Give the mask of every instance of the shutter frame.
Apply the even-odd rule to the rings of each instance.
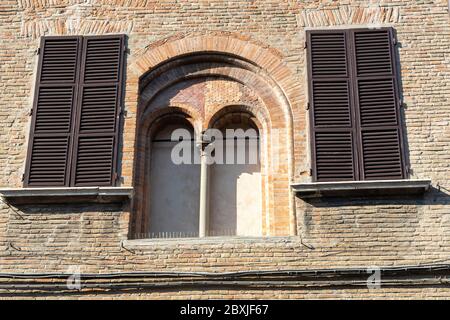
[[[389,41],[389,55],[391,67],[390,73],[380,74],[379,70],[375,68],[378,77],[392,79],[393,102],[395,105],[395,112],[396,124],[382,127],[377,126],[377,116],[371,116],[365,120],[372,118],[373,124],[385,134],[392,133],[390,140],[395,138],[394,131],[396,132],[398,143],[398,148],[399,160],[401,174],[392,179],[408,178],[408,172],[406,169],[406,151],[404,143],[403,122],[399,100],[400,95],[399,88],[399,73],[396,53],[395,50],[396,36],[393,28],[389,27],[388,28],[370,29],[365,28],[351,29],[346,29],[310,30],[306,31],[307,42],[307,61],[309,106],[310,143],[311,147],[312,177],[314,181],[340,181],[349,179],[323,179],[318,175],[319,165],[317,161],[317,150],[316,135],[318,131],[316,125],[315,115],[314,90],[314,82],[318,77],[313,75],[312,45],[311,35],[341,33],[345,34],[346,44],[347,67],[350,89],[349,94],[352,126],[354,134],[353,137],[353,157],[354,181],[360,180],[387,179],[393,176],[378,174],[373,170],[373,177],[369,176],[368,172],[365,168],[365,155],[364,151],[369,152],[367,148],[368,144],[364,149],[364,141],[368,136],[364,137],[365,127],[362,118],[362,114],[366,111],[361,109],[360,96],[358,81],[361,77],[358,73],[359,67],[357,57],[357,50],[355,38],[355,33],[387,32]],[[364,69],[369,70],[374,69],[373,64],[377,65],[379,61],[371,62]],[[321,132],[332,131],[332,129],[322,129]],[[386,110],[381,110],[380,113],[386,112]],[[336,61],[336,56],[335,58],[329,61]],[[383,118],[383,114],[378,117]],[[376,157],[372,159],[376,161]],[[386,168],[383,170],[390,170]]]
[[[358,163],[355,145],[356,144],[355,117],[352,98],[353,96],[350,74],[351,70],[348,33],[344,30],[336,30],[310,30],[306,31],[307,43],[307,62],[309,107],[310,142],[311,150],[312,176],[314,181],[347,181],[358,180]],[[347,82],[348,125],[324,126],[318,126],[316,122],[316,116],[315,112],[320,108],[315,100],[314,86],[316,82]],[[331,35],[334,34],[341,34],[343,38],[345,54],[346,73],[337,76],[333,75],[314,75],[313,51],[314,45],[312,42],[312,35]],[[336,174],[321,174],[322,168],[333,167],[333,159],[320,161],[318,156],[320,156],[319,145],[317,142],[317,135],[325,135],[331,135],[335,134],[342,141],[349,137],[350,141],[347,146],[351,150],[350,155],[341,148],[340,151],[341,155],[351,166],[351,170],[348,169]],[[338,118],[338,115],[334,115]]]
[[[76,122],[74,138],[74,146],[72,156],[73,160],[72,167],[71,185],[76,186],[115,186],[117,181],[118,173],[117,169],[118,157],[119,137],[121,121],[122,103],[125,88],[124,81],[125,68],[126,39],[126,35],[103,35],[101,36],[87,36],[83,37],[83,43],[82,66],[80,74],[79,97],[76,110]],[[114,115],[114,130],[107,132],[107,130],[92,130],[89,132],[82,132],[82,125],[84,94],[86,88],[102,88],[116,86],[116,95]],[[88,51],[88,42],[115,40],[119,40],[118,65],[117,77],[116,81],[85,81],[86,66]],[[89,161],[90,153],[82,154],[80,151],[83,146],[83,139],[95,138],[96,137],[104,140],[105,137],[112,137],[110,173],[108,176],[109,180],[105,181],[105,174],[102,179],[93,177],[89,179],[81,178],[81,168],[83,161]],[[103,166],[102,170],[108,170]]]
[[[395,50],[396,39],[395,30],[391,27],[371,29],[349,29],[352,49],[352,60],[355,66],[352,70],[353,83],[355,90],[354,102],[356,114],[356,118],[358,130],[358,148],[360,172],[361,180],[377,180],[400,179],[409,178],[406,168],[406,151],[404,143],[403,121],[401,111],[400,101],[398,61]],[[391,100],[394,106],[393,113],[395,117],[395,124],[385,124],[374,121],[375,124],[369,125],[364,124],[364,111],[361,102],[361,90],[359,86],[360,83],[366,81],[366,83],[378,80],[380,84],[383,80],[393,81],[391,86],[393,96]],[[387,33],[389,60],[391,71],[382,73],[378,71],[371,74],[367,72],[363,75],[358,74],[359,66],[357,54],[356,34],[363,33],[374,34]],[[369,152],[371,146],[365,144],[365,135],[375,131],[385,135],[391,132],[391,141],[396,135],[398,143],[397,151],[399,164],[396,176],[392,173],[383,175],[374,171],[371,173],[369,168],[366,168],[366,162],[369,163],[369,159],[366,160],[365,151]],[[380,170],[388,170],[388,167],[393,165],[385,162],[383,169],[383,164],[379,163]],[[383,154],[381,151],[376,158],[383,158]],[[380,113],[384,111],[377,109]]]
[[[69,186],[70,180],[71,156],[73,145],[73,129],[75,118],[75,110],[77,101],[78,71],[80,66],[81,40],[82,36],[49,36],[41,38],[38,58],[38,62],[35,81],[33,104],[31,114],[31,124],[30,128],[25,169],[24,178],[24,187]],[[41,89],[46,88],[64,88],[72,87],[72,97],[69,116],[68,132],[53,132],[41,133],[36,129],[39,119],[39,110]],[[36,144],[36,140],[47,137],[55,137],[55,134],[60,137],[66,136],[68,140],[65,158],[64,173],[63,172],[62,182],[49,181],[48,179],[34,179],[33,166],[33,160],[35,155],[34,148]],[[50,42],[66,42],[72,40],[76,41],[75,62],[72,81],[63,80],[53,81],[43,81],[42,77],[44,65],[44,60],[48,59],[46,49]],[[56,105],[50,101],[46,101],[51,103],[46,106]],[[57,167],[51,166],[52,170],[55,171]],[[47,123],[47,128],[51,127],[50,123]],[[49,154],[49,150],[42,149]],[[53,64],[50,61],[50,70]],[[61,43],[60,49],[64,47]],[[52,59],[56,59],[53,55]]]

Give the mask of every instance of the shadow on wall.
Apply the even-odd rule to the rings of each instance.
[[[405,120],[406,118],[405,110],[407,106],[404,102],[404,96],[403,85],[402,78],[403,80],[402,71],[399,49],[403,46],[399,41],[397,44],[394,48],[395,62],[396,63],[395,67],[397,71],[397,78],[396,76],[397,84],[397,89],[399,97],[398,96],[399,100],[403,102],[400,108],[399,115],[400,119],[399,119],[401,127],[403,140],[403,152],[405,167],[410,168],[411,167],[410,163],[410,153],[409,146],[408,133]],[[398,39],[396,30],[393,29],[395,39]],[[411,174],[412,172],[408,173]]]
[[[261,193],[260,188],[261,183],[260,166],[257,164],[216,164],[211,167],[210,178],[211,183],[210,196],[210,235],[238,235],[243,236],[260,235],[261,231],[261,201],[260,197]]]
[[[114,203],[105,204],[91,203],[93,204],[85,203],[80,203],[78,204],[74,203],[69,206],[66,204],[45,204],[33,205],[15,204],[12,208],[14,211],[15,209],[19,210],[18,214],[22,213],[27,214],[47,214],[51,215],[64,214],[79,214],[88,212],[111,213],[119,213],[129,210],[126,208],[126,204]]]
[[[343,198],[339,197],[313,198],[302,200],[309,205],[319,208],[337,207],[350,206],[348,207],[357,206],[365,206],[388,205],[396,204],[399,205],[416,205],[420,206],[435,205],[450,205],[450,192],[442,187],[440,188],[431,187],[431,189],[426,193],[422,195],[407,195],[409,196],[402,195],[385,197],[387,196],[359,197],[347,197]]]
[[[410,258],[415,260],[436,261],[442,259],[442,248],[448,245],[449,235],[446,229],[450,224],[450,194],[433,187],[429,192],[422,196],[399,197],[349,198],[320,198],[304,200],[302,210],[297,210],[298,216],[298,232],[311,249],[324,248],[331,250],[329,255],[338,254],[355,250],[362,252],[369,250],[372,258],[391,256],[398,260]],[[332,252],[331,248],[339,248]]]
[[[118,177],[117,184],[119,185],[124,183],[124,179],[122,175],[123,159],[124,140],[125,126],[125,121],[127,117],[127,111],[125,107],[126,88],[127,80],[128,81],[127,77],[128,71],[127,73],[128,68],[129,60],[128,62],[129,56],[129,49],[127,50],[127,54],[124,55],[124,71],[122,75],[124,85],[120,87],[122,87],[121,97],[121,101],[119,101],[119,105],[121,106],[121,110],[120,110],[122,114],[119,118],[118,124],[119,128],[118,127],[119,132],[118,136],[117,168],[117,173]],[[124,46],[125,48],[129,48],[129,36],[125,36],[124,41],[125,41]]]

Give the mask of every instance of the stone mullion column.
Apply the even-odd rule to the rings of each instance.
[[[201,141],[196,144],[200,149],[201,170],[200,175],[200,193],[199,216],[199,237],[205,237],[208,235],[209,213],[208,211],[209,207],[209,172],[208,168],[209,160],[208,153],[206,150],[208,143],[203,140],[203,137],[201,137]]]

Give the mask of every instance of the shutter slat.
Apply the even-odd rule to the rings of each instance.
[[[104,185],[110,185],[111,183],[114,146],[114,137],[112,136],[108,138],[93,135],[86,137],[80,137],[78,143],[78,147],[76,167],[75,185],[87,184]]]
[[[122,78],[123,68],[124,36],[111,36],[109,37],[85,37],[83,48],[83,63],[84,69],[82,70],[80,96],[78,104],[79,112],[76,139],[74,171],[72,182],[74,186],[102,185],[106,186],[114,185],[114,177],[117,153],[117,146],[119,125],[117,121],[120,107],[121,92],[123,88]]]
[[[38,70],[34,101],[27,162],[25,174],[25,185],[30,187],[37,186],[69,186],[70,153],[73,141],[74,114],[77,90],[77,78],[79,65],[81,37],[70,37],[44,37],[41,42],[41,53],[39,57]]]
[[[109,40],[105,39],[87,38],[85,42],[85,59],[84,82],[87,83],[98,80],[115,82],[119,81],[119,67],[121,60],[121,55],[123,43],[123,38],[116,38]]]
[[[44,137],[34,136],[29,169],[28,185],[33,186],[43,186],[47,185],[58,186],[62,186],[66,185],[66,179],[67,165],[69,146],[69,136],[60,136]]]
[[[40,66],[40,83],[65,82],[74,83],[76,80],[78,62],[79,44],[79,37],[72,37],[66,40],[54,38],[43,40],[42,51]]]
[[[399,119],[398,103],[393,54],[391,41],[392,37],[390,29],[373,31],[354,31],[353,36],[355,51],[356,69],[355,73],[357,93],[356,105],[358,109],[361,134],[361,147],[362,157],[361,161],[362,177],[367,180],[380,179],[404,179],[401,139],[401,127]]]
[[[74,87],[72,86],[57,88],[56,93],[54,87],[46,87],[42,86],[37,89],[38,93],[37,100],[37,106],[34,130],[35,134],[42,133],[48,133],[61,132],[70,133],[71,129],[71,122],[74,100]]]
[[[382,31],[358,32],[354,32],[354,37],[357,71],[357,76],[372,76],[386,74],[392,74],[393,72],[391,54],[391,47],[389,39],[390,32],[387,29]]]
[[[349,68],[347,60],[347,45],[345,32],[335,31],[331,32],[310,32],[308,38],[308,51],[310,62],[308,67],[309,79],[309,92],[311,105],[313,158],[313,173],[316,181],[356,180],[355,174],[353,146],[354,142],[354,124],[352,120],[351,99],[351,91],[349,81]]]
[[[85,87],[83,89],[81,105],[81,117],[79,130],[83,133],[89,131],[102,129],[107,131],[114,132],[115,128],[118,92],[117,89],[117,84],[109,87],[104,86],[101,91],[97,88]]]
[[[348,83],[345,79],[341,81],[328,81],[324,82],[314,81],[313,84],[314,116],[315,122],[315,126],[339,126],[350,127],[351,123],[349,95],[349,90]]]
[[[310,44],[308,47],[310,52],[311,62],[312,62],[310,68],[312,77],[331,76],[347,76],[347,57],[345,37],[344,33],[336,32],[338,33],[311,33],[309,40]]]

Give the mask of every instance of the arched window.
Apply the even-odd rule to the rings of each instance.
[[[149,220],[148,230],[151,238],[197,237],[199,229],[199,199],[200,177],[200,166],[194,162],[198,150],[195,146],[193,126],[186,120],[178,117],[164,121],[154,134],[151,141],[149,197],[150,202],[149,209]],[[173,154],[174,148],[179,142],[172,139],[172,135],[175,131],[180,129],[189,134],[190,138],[184,139],[182,143],[186,144],[182,150],[189,151],[188,155]],[[173,159],[181,156],[188,156],[186,163],[180,163],[180,159]]]
[[[209,235],[261,236],[262,232],[262,183],[261,176],[259,130],[251,119],[251,115],[246,113],[231,112],[224,115],[217,120],[214,127],[220,130],[223,136],[222,149],[223,163],[215,163],[210,166],[209,179]],[[217,154],[217,149],[215,160],[220,160]]]
[[[213,139],[208,143],[196,144],[193,126],[184,118],[179,116],[169,117],[157,122],[152,131],[150,144],[148,197],[149,201],[148,236],[152,238],[170,238],[206,236],[262,236],[262,182],[261,175],[259,130],[248,113],[230,111],[220,116],[209,130],[205,131],[205,136],[212,135]],[[202,174],[200,164],[207,152],[209,161],[206,172]],[[207,190],[202,197],[200,194],[202,187]],[[201,210],[203,200],[207,209]],[[208,153],[208,148],[213,152]],[[202,213],[204,218],[202,223]]]
[[[273,58],[269,64],[260,65],[264,61],[251,54],[242,56],[239,48],[242,38],[235,42],[229,37],[212,37],[217,41],[210,42],[208,34],[201,42],[179,39],[167,47],[171,58],[156,64],[153,55],[143,56],[142,65],[148,65],[147,72],[139,77],[139,104],[137,109],[136,146],[134,157],[134,193],[132,205],[133,215],[130,222],[130,236],[138,238],[149,237],[149,231],[160,232],[151,222],[149,190],[156,187],[154,181],[148,177],[150,150],[148,134],[161,116],[181,112],[195,128],[200,159],[199,166],[199,184],[191,187],[199,190],[199,197],[191,196],[192,200],[198,200],[198,236],[228,234],[235,235],[266,236],[295,234],[296,226],[294,200],[290,188],[293,172],[293,148],[291,102],[278,82],[283,79],[283,86],[290,83],[286,68],[280,64],[282,72],[275,77],[265,68],[279,63],[277,58],[267,48],[248,47]],[[248,124],[259,129],[256,135],[261,138],[261,163],[215,166],[207,163],[208,155],[205,150],[210,142],[204,132],[215,127],[217,120],[233,115],[237,117],[239,113],[242,121],[238,128],[245,128]],[[221,188],[226,183],[233,184],[231,189]],[[160,48],[156,47],[147,52],[158,52]],[[233,44],[231,48],[227,44],[230,39]],[[242,114],[252,115],[242,119]],[[224,173],[226,178],[217,178]],[[184,45],[178,48],[178,41]],[[141,61],[137,69],[141,70]]]

